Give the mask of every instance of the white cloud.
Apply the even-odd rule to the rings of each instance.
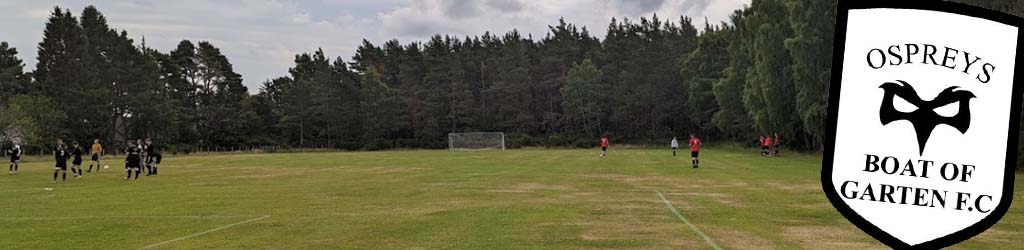
[[[548,25],[555,24],[559,18],[565,18],[568,22],[587,27],[596,36],[603,37],[610,19],[614,17],[636,20],[643,16],[649,17],[656,14],[661,18],[675,21],[680,16],[688,16],[694,19],[696,24],[702,24],[705,17],[714,24],[729,20],[728,16],[736,9],[749,4],[751,0],[573,0],[551,1],[507,0],[480,0],[476,1],[454,0],[414,0],[394,11],[377,14],[385,37],[397,37],[404,41],[411,40],[424,40],[433,34],[478,35],[484,32],[503,33],[515,28],[536,38],[544,36],[547,32]],[[494,7],[496,6],[512,6],[507,8]]]
[[[245,78],[245,83],[253,92],[265,80],[286,74],[296,54],[323,48],[329,55],[350,58],[364,37],[378,44],[395,37],[405,42],[428,39],[432,34],[479,35],[486,31],[500,34],[516,28],[539,39],[546,34],[548,25],[554,24],[563,16],[568,22],[587,27],[595,36],[602,37],[611,17],[628,17],[632,19],[657,13],[659,17],[674,20],[680,15],[687,15],[702,23],[704,15],[713,23],[724,22],[733,11],[751,0],[571,0],[553,1],[531,0],[385,0],[371,1],[349,0],[236,0],[214,1],[192,0],[161,1],[155,0],[96,0],[91,3],[104,13],[112,27],[127,30],[137,42],[144,35],[149,46],[165,52],[171,50],[184,38],[195,41],[208,40],[221,49]],[[35,47],[40,42],[45,22],[54,5],[69,9],[77,15],[86,5],[81,1],[0,1],[0,40],[8,41],[18,48],[29,69],[35,66]]]

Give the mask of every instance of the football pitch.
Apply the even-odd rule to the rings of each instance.
[[[0,249],[576,249],[885,249],[834,211],[820,189],[820,155],[789,155],[778,158],[761,158],[754,149],[710,148],[702,152],[701,169],[690,169],[688,151],[674,158],[668,150],[635,149],[610,151],[609,158],[601,159],[597,150],[522,150],[471,152],[419,151],[216,155],[167,157],[158,177],[142,177],[137,181],[124,181],[123,162],[107,159],[111,168],[60,184],[50,184],[52,162],[25,162],[19,175],[0,177]],[[1010,249],[1024,246],[1024,175],[1017,174],[1015,200],[1006,217],[987,232],[951,249]]]

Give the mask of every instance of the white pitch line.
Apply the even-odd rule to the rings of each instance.
[[[223,226],[209,230],[182,237],[170,240],[157,243],[140,248],[141,249],[150,249],[162,245],[174,242],[191,238],[222,230],[235,226],[252,222],[265,219],[271,217],[270,215],[265,215],[263,216],[236,223]]]
[[[721,250],[721,249],[712,239],[697,228],[686,219],[664,196],[660,191],[654,190],[661,199],[676,216],[680,220],[683,222],[691,229],[708,243],[712,249]]]

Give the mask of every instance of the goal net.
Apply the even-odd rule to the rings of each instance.
[[[498,132],[478,132],[474,133],[449,133],[448,135],[450,151],[462,151],[485,150],[505,150],[505,137],[504,133]]]

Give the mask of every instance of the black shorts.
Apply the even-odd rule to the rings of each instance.
[[[80,166],[82,163],[82,159],[76,159],[74,160],[73,160],[72,164],[75,165]]]
[[[91,159],[93,161],[98,161],[99,159],[99,155],[97,154],[92,154]]]
[[[139,161],[135,160],[130,160],[126,162],[126,169],[141,169],[141,165]]]
[[[19,163],[20,161],[20,157],[11,157],[10,162],[13,163]]]
[[[67,170],[67,166],[66,162],[64,163],[59,162],[55,165],[54,169],[57,170],[65,171]]]
[[[607,147],[601,147],[602,151],[607,151]]]
[[[695,158],[699,156],[699,151],[691,151],[691,157],[694,157]]]

